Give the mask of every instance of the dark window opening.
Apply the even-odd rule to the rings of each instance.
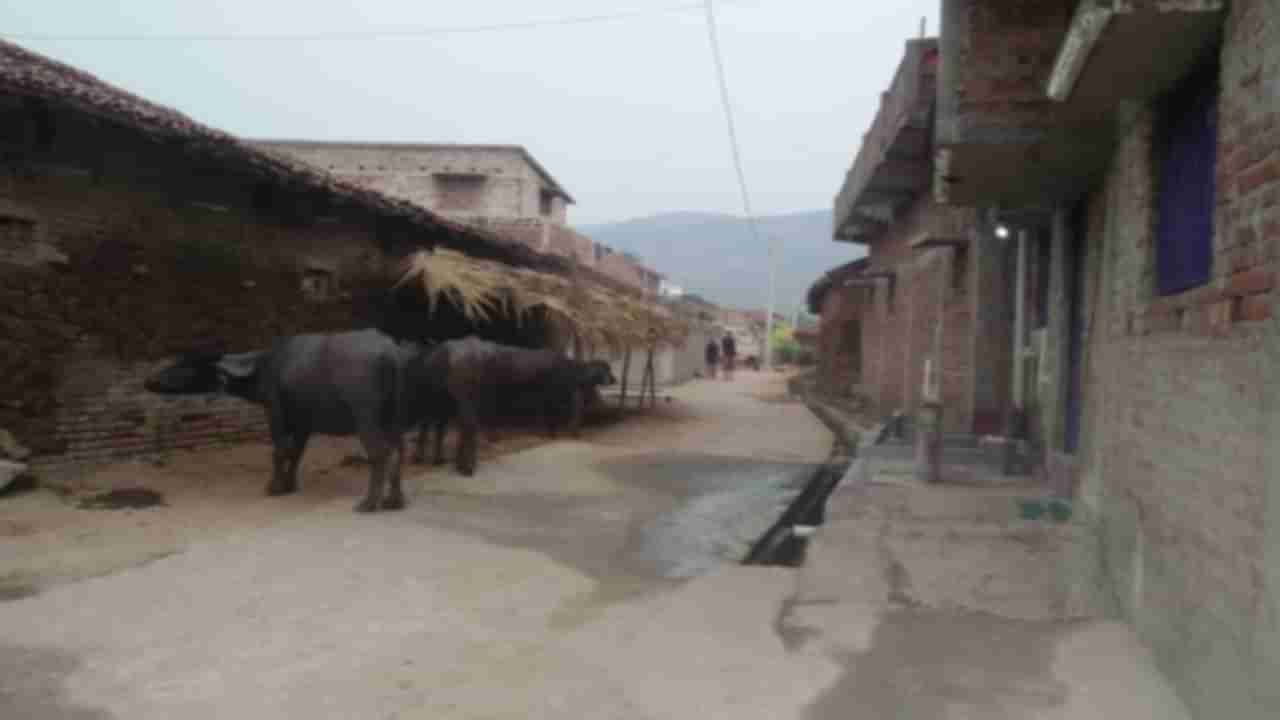
[[[953,298],[961,298],[965,296],[968,285],[968,275],[969,255],[967,246],[958,246],[953,249],[951,268],[951,289]]]
[[[554,204],[554,194],[548,191],[544,190],[540,192],[540,203],[539,207],[540,215],[547,218],[553,214]]]
[[[1217,126],[1218,70],[1216,49],[1211,60],[1190,74],[1158,104],[1159,120],[1154,145],[1157,166],[1155,259],[1157,292],[1162,295],[1177,293],[1203,284],[1209,280],[1212,267]]]
[[[486,177],[482,175],[472,174],[436,174],[435,180],[438,197],[438,206],[441,210],[450,211],[473,211],[480,210],[483,206]]]

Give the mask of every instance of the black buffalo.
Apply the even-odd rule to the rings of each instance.
[[[404,508],[401,472],[404,433],[412,427],[453,411],[442,377],[430,375],[440,364],[440,349],[412,343],[397,343],[393,338],[373,329],[331,334],[310,334],[280,338],[268,350],[239,354],[198,354],[185,356],[145,382],[147,390],[162,394],[197,394],[223,391],[266,407],[273,446],[273,473],[266,490],[269,495],[293,494],[298,488],[298,468],[310,434],[358,435],[371,465],[368,491],[355,509],[361,512]]]
[[[615,380],[608,364],[602,361],[577,361],[553,350],[517,348],[470,337],[443,343],[435,352],[422,357],[423,375],[443,379],[450,397],[447,409],[460,420],[456,465],[461,474],[470,475],[476,470],[477,434],[483,424],[491,430],[503,401],[516,397],[532,398],[549,432],[555,434],[557,418],[567,413],[569,430],[575,435],[581,425],[584,403],[597,386],[614,384]],[[431,419],[436,423],[435,462],[442,463],[442,441],[449,417],[439,413]],[[417,457],[424,460],[427,429],[425,425],[419,435]]]

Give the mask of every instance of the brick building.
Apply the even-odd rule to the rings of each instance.
[[[901,411],[913,416],[925,396],[927,379],[944,406],[944,425],[949,431],[988,433],[1000,429],[1004,408],[1003,384],[999,381],[1010,350],[1001,335],[1007,322],[1003,308],[988,292],[992,274],[1000,269],[972,246],[978,227],[976,211],[939,204],[931,194],[934,120],[939,51],[936,39],[911,40],[835,202],[834,239],[867,246],[867,256],[831,271],[810,289],[811,308],[822,316],[819,363],[822,388],[839,395],[860,394],[879,416]]]
[[[870,258],[863,257],[829,271],[809,288],[806,298],[809,311],[821,318],[816,343],[818,389],[826,395],[845,398],[870,394],[862,386],[862,325],[864,313],[871,312],[869,289],[856,282],[856,278],[870,265]]]
[[[247,350],[291,332],[343,329],[374,322],[365,295],[386,286],[390,267],[407,252],[436,245],[523,266],[568,270],[568,264],[491,234],[452,222],[411,203],[342,181],[313,167],[278,156],[100,81],[88,74],[0,41],[0,281],[0,424],[35,452],[35,466],[44,469],[263,435],[266,421],[258,408],[232,400],[212,398],[169,400],[142,393],[140,381],[170,354],[220,341],[227,350]]]
[[[1122,610],[1197,717],[1273,718],[1280,712],[1280,479],[1276,373],[1280,350],[1273,310],[1280,228],[1280,4],[1274,0],[1170,2],[1016,2],[1012,0],[944,0],[933,187],[937,201],[978,211],[977,255],[1003,258],[1005,278],[991,288],[1014,316],[1010,341],[1019,361],[1011,366],[1008,388],[1020,435],[1054,489],[1076,493],[1104,548],[1102,563]]]

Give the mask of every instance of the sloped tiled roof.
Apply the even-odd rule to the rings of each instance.
[[[165,142],[179,152],[216,161],[285,190],[300,193],[312,192],[327,195],[338,205],[353,207],[380,218],[401,220],[424,233],[424,243],[450,246],[464,253],[489,257],[513,264],[567,271],[567,264],[560,258],[548,257],[520,244],[446,219],[419,206],[340,179],[323,170],[255,146],[228,133],[199,123],[173,108],[165,107],[105,82],[91,74],[0,39],[0,92],[35,98],[50,105],[101,118]]]

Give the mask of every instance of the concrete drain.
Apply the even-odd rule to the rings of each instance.
[[[804,564],[809,536],[824,522],[826,501],[847,470],[849,463],[844,453],[835,453],[833,460],[823,465],[773,526],[760,538],[756,541],[743,561],[744,565],[799,567]]]

